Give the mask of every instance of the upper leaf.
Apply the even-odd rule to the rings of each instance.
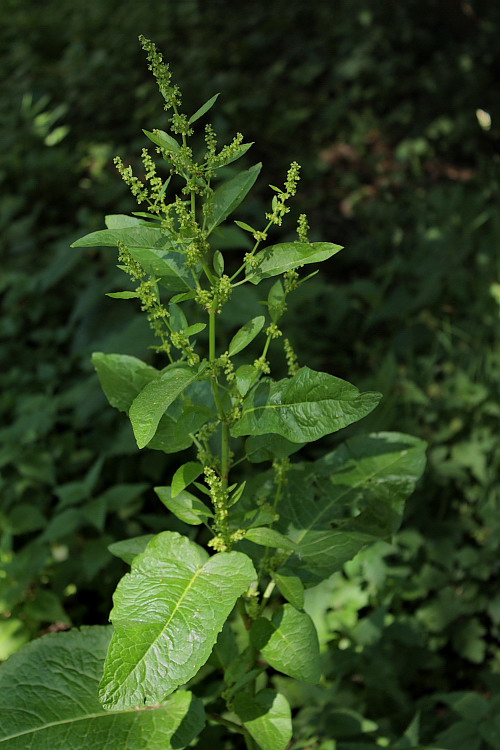
[[[193,280],[192,275],[184,263],[178,252],[173,252],[163,251],[156,248],[132,247],[128,249],[132,256],[142,267],[147,273],[155,276],[164,287],[171,291],[183,291],[191,289],[193,285]]]
[[[134,400],[130,408],[129,415],[139,449],[145,447],[154,436],[161,418],[168,407],[190,383],[194,382],[198,375],[197,371],[186,366],[172,365],[165,369],[161,375],[146,385]]]
[[[419,439],[398,433],[381,433],[368,436],[354,437],[318,461],[297,467],[286,486],[280,509],[279,528],[290,535],[298,545],[295,567],[300,571],[304,569],[313,575],[315,580],[327,577],[338,569],[368,543],[389,536],[397,530],[401,521],[405,502],[412,492],[425,466],[425,443]]]
[[[111,617],[115,630],[110,646],[100,687],[100,696],[104,706],[110,709],[122,709],[161,701],[167,694],[193,677],[209,656],[219,632],[239,597],[257,576],[248,556],[238,552],[219,553],[210,558],[204,549],[176,533],[163,531],[154,538],[143,553],[134,559],[131,573],[124,576],[116,589]]]
[[[190,525],[198,525],[206,521],[207,518],[213,516],[212,512],[199,498],[184,490],[179,493],[173,498],[170,487],[154,487],[155,491],[159,498],[169,510],[177,516],[181,520]]]
[[[249,345],[260,332],[264,326],[265,320],[265,316],[256,316],[239,329],[230,342],[228,350],[230,357],[242,351],[248,345]]]
[[[159,377],[159,371],[133,356],[118,354],[106,354],[97,352],[92,354],[92,362],[96,370],[103,390],[110,404],[121,411],[128,412],[133,401],[147,383]]]
[[[259,649],[266,660],[273,668],[296,679],[315,684],[320,680],[319,654],[319,644],[316,630],[313,622],[307,613],[298,611],[290,604],[285,604],[276,611],[271,621],[264,618],[258,618],[254,623],[251,630],[251,640],[254,646]]]
[[[260,263],[248,273],[248,280],[257,285],[262,279],[272,277],[306,264],[321,262],[333,256],[343,248],[339,245],[323,242],[308,243],[300,242],[289,242],[268,247],[257,253],[254,259]]]
[[[128,247],[163,248],[169,245],[169,241],[166,235],[159,227],[131,225],[119,228],[100,230],[89,234],[72,243],[71,247],[117,247],[121,241]]]
[[[233,212],[244,199],[254,184],[261,169],[262,165],[259,163],[247,170],[239,173],[235,177],[219,186],[210,197],[205,205],[206,229],[209,234]]]
[[[220,94],[218,93],[213,96],[198,109],[189,119],[189,124],[192,124],[200,118],[210,110],[215,103]]]
[[[285,696],[270,689],[265,689],[254,695],[242,692],[236,694],[234,698],[234,709],[240,718],[248,732],[262,750],[285,750],[292,737],[292,723],[290,706]]]
[[[153,534],[147,534],[115,542],[108,546],[108,550],[116,557],[120,558],[126,563],[131,564],[134,558],[139,554],[143,552],[154,536]]]
[[[253,392],[248,395],[243,404],[242,417],[233,425],[232,434],[236,437],[247,435],[260,435],[268,433],[276,433],[293,442],[310,442],[336,431],[362,418],[372,411],[380,400],[381,394],[373,392],[361,393],[356,387],[345,381],[325,373],[315,371],[304,366],[295,377],[272,383],[264,382]]]
[[[112,628],[84,627],[80,630],[47,635],[29,644],[0,667],[0,748],[7,750],[69,750],[74,748],[90,750],[167,750],[184,748],[203,730],[204,714],[202,702],[187,691],[179,691],[165,702],[146,711],[123,711],[111,714],[103,709],[97,698],[97,687]]]

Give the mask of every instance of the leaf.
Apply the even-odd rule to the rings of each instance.
[[[191,446],[193,441],[190,435],[184,431],[180,429],[179,420],[176,420],[174,416],[169,413],[164,413],[161,418],[154,436],[148,444],[148,449],[159,450],[167,453],[176,453]]]
[[[190,368],[177,365],[171,365],[164,370],[161,376],[147,384],[135,398],[130,408],[129,414],[137,444],[139,448],[145,447],[154,436],[161,418],[168,407],[182,392],[185,388],[197,378],[197,371]]]
[[[275,458],[286,458],[299,450],[303,447],[304,443],[294,443],[276,434],[267,434],[248,437],[245,443],[245,451],[247,459],[252,463],[258,463],[266,461],[271,461]]]
[[[406,500],[412,492],[425,467],[425,443],[419,439],[398,433],[380,433],[352,438],[316,462],[305,464],[290,475],[280,506],[279,528],[298,543],[297,558],[290,558],[297,570],[305,569],[320,579],[328,577],[370,542],[389,537],[397,530],[401,521]]]
[[[285,569],[281,569],[270,573],[278,589],[284,598],[289,602],[297,609],[302,609],[304,605],[304,587],[301,579],[297,576],[292,574]]]
[[[217,188],[207,201],[205,205],[207,227],[206,225],[207,234],[209,234],[233,212],[244,199],[254,184],[261,169],[262,165],[259,163],[247,170],[239,173],[233,178]]]
[[[233,701],[234,709],[251,736],[262,750],[286,750],[292,737],[292,723],[290,706],[286,698],[281,694],[269,689],[264,689],[254,696],[249,693],[240,693],[236,694]]]
[[[253,234],[257,231],[255,229],[246,223],[241,221],[235,221],[234,223],[243,230],[252,234]]]
[[[247,435],[262,435],[268,433],[275,433],[293,442],[311,442],[336,431],[364,417],[373,410],[381,398],[381,394],[371,392],[361,393],[356,387],[345,381],[325,373],[315,371],[303,366],[295,377],[275,382],[263,381],[255,391],[250,393],[243,404],[242,415],[232,428],[232,435],[236,437]]]
[[[198,323],[191,325],[184,329],[183,333],[187,336],[189,337],[197,334],[203,331],[208,326],[204,323]]]
[[[116,215],[105,215],[105,222],[107,229],[119,229],[138,226],[144,226],[145,222],[140,218],[134,216],[130,216],[123,214],[118,214]]]
[[[151,248],[130,247],[129,251],[132,257],[141,265],[145,272],[158,278],[161,284],[167,289],[173,291],[185,291],[191,288],[193,284],[193,279],[191,274],[184,264],[177,252],[169,252]]]
[[[121,559],[128,564],[131,564],[133,560],[136,556],[144,551],[147,545],[155,535],[151,534],[148,534],[112,543],[108,547],[108,549],[112,555]]]
[[[219,250],[215,250],[213,258],[213,266],[214,270],[219,277],[223,276],[225,266],[223,254]]]
[[[242,365],[236,370],[235,377],[236,386],[241,396],[245,396],[256,381],[259,374],[259,371],[252,365]]]
[[[341,250],[342,246],[324,242],[307,243],[299,242],[291,242],[271,246],[262,250],[256,254],[255,259],[259,264],[249,273],[247,279],[256,285],[263,279],[278,275],[306,264],[322,262],[333,256]]]
[[[203,466],[197,462],[188,462],[179,467],[174,474],[171,485],[171,492],[172,498],[176,497],[181,491],[191,484],[194,480],[198,478],[203,471]]]
[[[213,96],[198,109],[189,119],[188,123],[192,124],[200,118],[212,108],[220,94],[218,93]]]
[[[284,313],[286,309],[285,301],[286,297],[283,285],[280,279],[274,283],[269,292],[267,302],[269,313],[272,321],[276,323]]]
[[[245,539],[253,542],[258,545],[275,548],[295,550],[296,546],[294,542],[282,534],[269,527],[257,527],[248,530],[245,535]]]
[[[129,249],[138,247],[147,248],[155,248],[160,249],[166,247],[169,243],[168,237],[158,228],[150,226],[125,226],[120,228],[100,230],[89,234],[72,243],[71,247],[118,247],[118,243],[124,243]]]
[[[120,581],[114,596],[114,607],[110,616],[115,628],[107,656],[100,688],[100,698],[106,708],[119,709],[151,704],[160,701],[171,691],[190,680],[207,660],[223,625],[239,597],[256,577],[252,562],[246,555],[238,552],[219,553],[209,557],[206,551],[185,537],[173,532],[162,532],[153,539],[144,552],[133,561],[131,572]]]
[[[231,357],[240,352],[250,344],[260,332],[264,326],[265,320],[265,316],[257,316],[241,327],[231,340],[228,351]]]
[[[72,748],[103,750],[168,750],[186,748],[204,727],[204,714],[202,702],[187,691],[179,691],[164,703],[142,711],[124,711],[109,713],[102,708],[97,697],[97,686],[112,629],[95,626],[45,636],[32,642],[12,657],[0,667],[0,747],[5,750],[68,750]]]
[[[175,152],[180,150],[180,146],[178,142],[170,135],[164,131],[157,129],[155,133],[143,129],[144,134],[156,145],[168,152]]]
[[[316,630],[313,622],[307,613],[298,611],[290,604],[285,604],[276,611],[271,621],[261,617],[254,621],[250,633],[251,642],[262,654],[271,667],[293,678],[312,684],[318,684],[320,677],[319,654],[319,644]]]
[[[92,362],[96,370],[102,388],[111,406],[127,413],[133,401],[146,384],[157,378],[160,374],[157,370],[135,357],[121,354],[107,354],[96,352],[92,354]]]
[[[107,292],[106,296],[117,299],[130,299],[137,298],[140,296],[136,293],[138,292],[130,291],[120,291],[122,292],[108,293]]]
[[[192,525],[199,525],[205,521],[208,517],[213,517],[213,513],[209,509],[199,498],[184,490],[172,498],[171,487],[155,487],[154,489],[159,498],[165,506],[181,520],[186,523]]]
[[[253,142],[239,144],[241,145],[235,149],[228,151],[224,157],[216,156],[213,160],[213,165],[216,170],[231,163],[239,159],[250,149],[254,142]]]

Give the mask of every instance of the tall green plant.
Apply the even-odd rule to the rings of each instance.
[[[180,462],[168,485],[154,488],[161,503],[185,525],[186,534],[170,531],[111,544],[110,551],[132,565],[117,587],[111,617],[114,629],[92,628],[44,637],[12,657],[0,671],[0,744],[7,748],[81,746],[100,748],[185,748],[209,724],[240,735],[249,749],[284,750],[292,738],[291,710],[286,698],[273,687],[273,671],[315,685],[321,678],[319,643],[313,622],[304,609],[304,589],[327,578],[371,541],[390,536],[399,526],[405,502],[424,468],[424,443],[396,432],[354,437],[314,462],[290,459],[302,446],[360,420],[377,406],[379,393],[362,393],[348,382],[299,364],[295,352],[280,328],[289,295],[310,277],[299,275],[302,267],[329,259],[342,249],[338,244],[309,241],[307,217],[298,217],[298,241],[272,245],[268,235],[284,221],[299,181],[299,165],[291,164],[283,188],[271,186],[274,194],[262,228],[256,229],[243,221],[227,222],[253,187],[262,165],[227,175],[227,168],[251,149],[240,134],[220,149],[214,129],[206,124],[202,149],[193,137],[193,127],[215,104],[217,94],[189,117],[181,111],[181,94],[154,43],[140,38],[170,116],[167,130],[144,131],[168,167],[164,175],[148,150],[143,149],[144,181],[117,157],[115,164],[139,203],[139,212],[105,217],[107,228],[80,239],[73,247],[118,247],[119,266],[129,279],[129,289],[109,294],[114,298],[138,300],[157,339],[158,368],[128,355],[95,353],[92,360],[110,405],[128,414],[138,447],[173,453],[192,450],[191,460]],[[261,315],[254,316],[230,337],[223,336],[231,321],[220,327],[229,299],[243,297],[245,285],[267,285]],[[270,346],[281,341],[290,377],[277,380],[271,377]]]

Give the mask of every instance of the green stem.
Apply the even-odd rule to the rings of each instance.
[[[218,382],[215,376],[212,379],[212,389],[221,425],[221,475],[223,490],[226,490],[228,485],[229,465],[230,459],[229,430],[222,404]],[[213,363],[216,359],[215,312],[211,310],[209,313],[209,360]]]

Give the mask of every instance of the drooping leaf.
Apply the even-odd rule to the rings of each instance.
[[[268,547],[295,550],[296,546],[294,542],[282,534],[271,528],[267,527],[256,527],[248,530],[245,535],[245,539],[253,542],[259,545]]]
[[[112,543],[107,549],[116,557],[121,559],[128,564],[131,564],[133,560],[136,556],[144,551],[148,544],[154,536],[153,534],[148,534]]]
[[[133,356],[118,354],[107,354],[96,352],[92,356],[92,362],[98,375],[101,386],[111,406],[127,413],[133,401],[145,385],[159,376],[159,371]]]
[[[210,558],[206,551],[185,537],[173,532],[161,532],[151,541],[144,553],[134,559],[131,572],[120,581],[114,596],[114,607],[110,616],[115,629],[108,652],[100,688],[100,698],[106,708],[119,709],[155,703],[162,700],[167,694],[193,677],[209,656],[219,632],[239,597],[256,577],[252,563],[246,555],[238,552],[219,553]]]
[[[203,471],[203,466],[198,462],[188,462],[179,467],[174,474],[171,485],[171,495],[173,499],[184,489],[191,484],[194,480],[198,478]]]
[[[248,280],[257,285],[263,279],[278,275],[306,264],[322,262],[333,256],[341,250],[342,246],[324,242],[307,243],[301,242],[291,242],[271,246],[262,250],[256,254],[255,259],[259,264],[248,273]]]
[[[164,248],[170,244],[168,238],[160,227],[144,226],[144,222],[140,222],[141,226],[130,225],[119,228],[100,230],[86,235],[73,243],[70,247],[118,247],[118,243],[123,243],[129,248]]]
[[[328,577],[356,554],[368,543],[388,537],[396,531],[401,521],[405,502],[412,492],[425,467],[425,443],[419,439],[398,433],[380,433],[352,438],[318,461],[298,467],[287,483],[280,506],[279,528],[298,543],[297,556],[291,559],[298,571],[304,569],[319,579]]]
[[[298,576],[294,575],[285,569],[281,569],[270,574],[275,582],[278,589],[284,598],[289,602],[297,609],[302,609],[304,605],[304,587],[302,581]]]
[[[168,407],[182,392],[185,388],[197,378],[197,371],[186,366],[172,365],[163,371],[161,375],[147,384],[135,398],[129,410],[129,415],[139,449],[145,447],[154,436],[161,418]]]
[[[273,668],[296,679],[313,684],[317,683],[320,678],[319,653],[319,644],[316,630],[313,622],[307,613],[299,611],[290,604],[285,604],[276,611],[271,621],[261,617],[254,621],[250,634],[252,644],[259,649],[266,660]]]
[[[228,352],[231,357],[240,352],[250,344],[260,332],[264,326],[265,320],[265,316],[257,316],[244,325],[233,337],[229,345]]]
[[[254,184],[261,169],[262,165],[260,163],[247,170],[239,173],[235,177],[219,186],[206,202],[206,229],[209,234],[233,212],[244,199]]]
[[[0,748],[7,750],[78,750],[84,747],[89,750],[175,750],[186,747],[204,727],[203,704],[188,691],[179,691],[164,703],[145,710],[120,711],[115,713],[106,712],[98,702],[97,687],[112,629],[95,626],[45,636],[31,643],[0,666]]]
[[[381,395],[374,392],[361,393],[356,387],[345,381],[328,374],[315,371],[303,366],[296,376],[276,382],[263,381],[244,401],[241,418],[232,426],[232,435],[236,437],[247,435],[261,435],[273,432],[293,442],[311,442],[336,431],[362,418],[372,411],[379,402]]]
[[[286,698],[281,694],[269,689],[265,689],[254,695],[242,692],[236,694],[234,698],[234,710],[240,718],[248,732],[262,750],[286,750],[292,737],[292,723],[290,706]]]
[[[212,108],[220,94],[218,93],[213,96],[198,109],[189,119],[189,124],[193,124],[195,122],[205,114]]]
[[[165,506],[181,520],[190,525],[198,525],[204,522],[209,517],[213,516],[212,512],[199,498],[184,490],[179,493],[173,498],[170,487],[154,487],[155,491],[159,498]]]

